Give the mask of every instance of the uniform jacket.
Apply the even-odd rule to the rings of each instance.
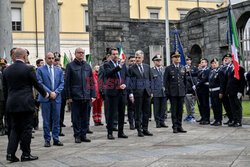
[[[186,70],[186,74],[187,86],[186,85],[187,89],[187,94],[193,94],[194,92],[193,88],[192,87],[197,84],[197,80],[198,70],[195,66],[191,65],[192,66],[185,65]],[[189,71],[189,68],[191,68],[191,71]]]
[[[150,66],[147,64],[142,63],[143,67],[143,71],[144,71],[143,75],[141,75],[139,68],[137,64],[135,64],[129,68],[129,74],[130,78],[129,83],[129,94],[133,93],[134,96],[140,97],[144,95],[144,91],[146,90],[148,96],[152,95],[151,94],[151,73]]]
[[[179,65],[178,70],[174,65],[174,64],[169,65],[171,66],[166,67],[165,73],[164,76],[164,85],[166,89],[166,95],[169,96],[185,96],[187,91],[186,82],[187,82],[186,77],[186,69],[183,65]]]
[[[66,68],[66,83],[65,87],[66,93],[66,97],[67,99],[80,100],[87,100],[91,98],[95,98],[97,97],[96,92],[95,85],[94,83],[92,70],[89,64],[86,63],[86,61],[79,62],[77,59],[74,59],[74,61],[68,64]]]
[[[209,75],[209,88],[215,88],[220,87],[220,79],[219,74],[220,68],[215,69],[211,70],[211,71]]]
[[[197,81],[196,87],[197,89],[197,93],[208,93],[209,89],[209,76],[211,69],[208,67],[207,67],[203,69],[198,72]]]
[[[3,86],[4,94],[6,101],[6,111],[9,112],[34,112],[35,110],[35,102],[32,89],[33,85],[44,98],[46,96],[46,92],[41,84],[38,82],[34,68],[31,66],[29,66],[22,62],[18,60],[16,62],[5,69],[3,75]]]
[[[57,96],[56,99],[53,99],[57,102],[55,103],[61,103],[61,93],[64,88],[64,78],[62,69],[58,67],[54,66],[53,65],[54,73],[54,90],[52,90],[51,80],[49,70],[47,66],[48,65],[46,65],[39,67],[37,70],[37,78],[39,82],[40,83],[42,84],[44,88],[49,94],[54,91],[55,92]],[[48,98],[43,98],[39,93],[38,97],[38,101],[42,103],[45,103],[50,101],[50,99]]]
[[[157,68],[156,67],[152,67],[151,69],[152,87],[151,85],[153,96],[154,97],[163,97],[167,96],[165,94],[165,88],[163,84],[164,75],[164,71],[165,71],[163,67],[162,66],[158,68],[162,69],[161,70],[161,72],[157,70]]]

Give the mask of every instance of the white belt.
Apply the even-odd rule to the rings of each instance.
[[[204,85],[209,85],[209,82],[205,82]]]
[[[210,88],[209,91],[212,92],[220,90],[220,87],[215,87],[217,88]]]

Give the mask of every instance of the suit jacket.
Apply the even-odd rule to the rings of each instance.
[[[41,95],[45,97],[46,96],[46,92],[41,84],[37,80],[34,68],[31,66],[29,66],[22,62],[18,60],[16,62],[5,69],[3,73],[3,86],[4,94],[6,101],[6,108],[7,112],[34,112],[35,110],[35,101],[33,95],[32,86],[33,86],[38,90]]]
[[[156,67],[152,67],[151,70],[152,80],[152,84],[151,88],[152,88],[153,97],[163,97],[167,96],[165,94],[165,88],[163,84],[164,72],[165,72],[163,67],[161,65],[160,69],[161,67],[161,72],[158,71]]]
[[[186,69],[183,65],[179,65],[178,70],[174,65],[174,64],[169,65],[171,66],[166,67],[166,69],[164,75],[164,83],[166,90],[166,95],[168,96],[172,96],[176,97],[177,96],[181,96],[181,97],[186,95],[187,91],[186,82],[187,82],[186,77]]]
[[[62,69],[58,67],[55,66],[53,67],[54,71],[54,92],[55,92],[57,96],[56,99],[53,99],[57,102],[55,103],[61,103],[61,93],[64,88],[64,78]],[[39,82],[40,83],[42,84],[44,88],[49,94],[52,92],[53,92],[51,83],[50,74],[47,65],[46,65],[39,67],[37,70],[37,78]],[[39,93],[38,100],[39,102],[44,103],[48,102],[51,100],[48,98],[43,98]]]
[[[124,64],[121,69],[120,66],[115,66],[112,61],[110,61],[106,63],[105,62],[104,67],[106,79],[106,87],[105,87],[107,95],[110,96],[116,96],[120,93],[125,94],[125,90],[120,89],[120,85],[125,84],[126,80],[126,67]],[[120,72],[120,76],[119,78],[118,72]]]
[[[137,64],[135,64],[129,68],[129,74],[130,78],[129,85],[129,92],[130,94],[133,93],[133,95],[139,97],[144,96],[144,91],[146,90],[148,96],[152,95],[151,94],[151,73],[150,66],[146,64],[142,63],[143,65],[143,71],[144,69],[143,77],[141,74],[139,68]]]
[[[2,73],[0,70],[0,102],[3,102],[4,100],[3,88],[2,79]]]

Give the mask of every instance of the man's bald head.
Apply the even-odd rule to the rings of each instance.
[[[55,58],[53,53],[50,52],[46,54],[48,55],[45,56],[45,60],[47,64],[51,66],[54,62],[54,60]]]
[[[25,60],[25,58],[27,55],[26,50],[21,48],[17,48],[14,53],[14,57],[17,59],[20,59]]]

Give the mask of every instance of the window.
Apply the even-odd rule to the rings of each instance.
[[[179,16],[180,20],[185,18],[185,17],[190,9],[186,8],[177,8],[178,12],[179,12]]]
[[[159,13],[157,13],[151,12],[150,15],[150,19],[159,19]]]
[[[22,29],[21,14],[21,8],[13,8],[11,9],[12,19],[12,30],[15,31],[21,31]]]
[[[152,7],[148,6],[147,8],[149,11],[149,18],[152,19],[160,19],[160,13],[161,7]]]
[[[85,10],[85,32],[89,32],[89,19],[88,10]]]

